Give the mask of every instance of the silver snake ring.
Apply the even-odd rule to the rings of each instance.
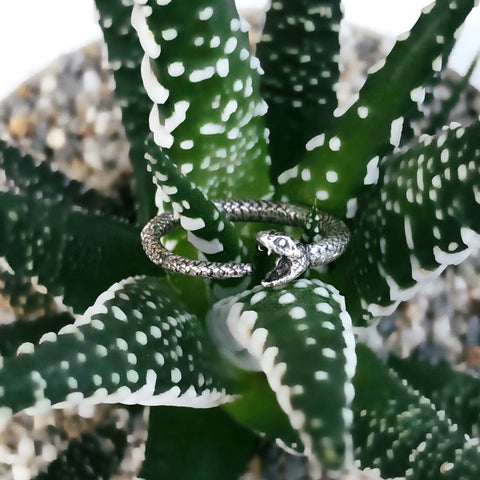
[[[283,285],[298,277],[310,267],[328,263],[334,260],[344,252],[350,238],[350,233],[343,222],[323,212],[316,212],[311,217],[312,209],[285,203],[259,200],[227,200],[214,202],[215,206],[225,214],[226,218],[234,222],[239,221],[273,223],[298,227],[306,227],[308,222],[314,221],[309,226],[309,230],[320,236],[320,240],[306,244],[285,233],[280,233],[272,230],[259,232],[256,237],[260,250],[266,249],[269,255],[273,252],[279,256],[276,260],[274,268],[267,274],[262,282],[262,286],[271,287]],[[152,262],[166,270],[185,275],[216,279],[236,278],[251,275],[253,271],[253,265],[249,263],[223,263],[189,259],[173,253],[161,245],[161,238],[180,226],[180,222],[170,210],[151,219],[142,230],[141,237],[144,250]]]

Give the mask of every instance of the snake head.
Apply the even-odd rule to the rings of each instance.
[[[270,287],[280,286],[285,284],[301,275],[308,267],[309,263],[305,246],[299,241],[293,237],[287,234],[274,231],[262,231],[257,234],[257,242],[260,250],[266,250],[269,256],[272,252],[278,255],[273,269],[267,273],[263,281],[261,282],[263,286]]]

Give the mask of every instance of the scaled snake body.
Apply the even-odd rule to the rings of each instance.
[[[316,212],[314,218],[316,230],[322,238],[314,243],[305,244],[287,234],[274,231],[262,231],[257,234],[257,241],[260,248],[279,255],[273,268],[262,281],[262,285],[271,287],[283,285],[296,278],[311,266],[329,263],[342,254],[346,248],[350,237],[349,231],[343,222],[323,212]],[[152,262],[171,272],[192,276],[219,279],[242,277],[253,274],[253,265],[249,263],[223,263],[189,259],[176,254],[165,248],[160,241],[162,237],[180,226],[180,221],[174,217],[173,212],[169,211],[152,218],[145,226],[141,234],[143,248]],[[311,209],[286,203],[258,200],[227,200],[214,202],[217,208],[225,214],[226,218],[232,221],[241,221],[271,223],[301,227],[305,227],[311,213]]]

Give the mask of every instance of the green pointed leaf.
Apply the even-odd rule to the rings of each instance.
[[[37,343],[44,334],[50,332],[56,332],[66,325],[73,323],[73,318],[71,314],[65,312],[61,313],[52,313],[41,316],[34,320],[18,320],[13,323],[0,325],[0,356],[9,356],[14,355],[19,346],[27,342]]]
[[[435,134],[446,125],[452,112],[460,103],[462,94],[466,92],[469,86],[471,78],[479,60],[480,56],[477,56],[471,64],[465,75],[458,80],[449,79],[448,77],[440,83],[440,87],[448,90],[448,94],[446,98],[436,98],[440,95],[434,96],[436,104],[432,102],[431,109],[436,108],[428,119],[428,127],[424,132],[428,134]]]
[[[409,145],[414,141],[414,136],[418,137],[424,134],[434,135],[440,132],[449,122],[450,115],[460,101],[461,95],[465,93],[469,85],[469,83],[477,62],[473,60],[472,64],[466,74],[458,80],[451,79],[451,74],[446,67],[451,50],[454,45],[452,41],[446,47],[442,56],[442,66],[441,70],[435,72],[430,81],[426,82],[423,89],[417,89],[416,94],[419,96],[413,95],[411,112],[405,116],[404,126],[401,137],[400,146]]]
[[[96,0],[96,4],[99,14],[99,21],[107,46],[109,63],[115,80],[115,94],[120,103],[122,109],[123,123],[127,137],[130,143],[130,158],[134,171],[136,196],[138,203],[138,220],[141,225],[145,224],[155,213],[153,201],[154,193],[154,188],[146,168],[144,143],[149,132],[148,118],[151,107],[151,102],[146,93],[140,78],[141,63],[143,56],[143,51],[138,41],[138,37],[130,21],[132,8],[134,0]]]
[[[93,432],[84,434],[70,441],[67,448],[48,466],[47,470],[34,477],[34,480],[58,480],[73,479],[92,480],[109,479],[118,471],[127,443],[127,433],[112,426],[100,427]]]
[[[424,136],[420,144],[410,150],[403,150],[382,160],[379,170],[379,179],[376,185],[364,189],[358,201],[358,212],[354,220],[352,239],[346,253],[338,262],[338,272],[342,271],[343,278],[337,277],[352,312],[357,308],[367,315],[379,316],[391,313],[398,303],[411,297],[414,293],[417,282],[436,276],[448,265],[461,263],[467,257],[472,249],[480,246],[480,142],[480,122],[466,128],[453,126],[436,137]],[[349,273],[345,275],[345,267]]]
[[[404,118],[411,106],[411,97],[417,98],[425,80],[431,77],[445,49],[449,49],[455,34],[475,4],[475,0],[466,0],[462,2],[438,1],[422,15],[408,35],[397,43],[388,57],[383,67],[370,75],[361,91],[357,102],[345,113],[334,121],[328,132],[320,132],[308,142],[306,147],[309,152],[300,166],[284,173],[279,192],[292,200],[309,204],[316,198],[322,202],[320,207],[343,217],[347,210],[347,201],[354,199],[362,188],[367,175],[369,162],[388,153],[399,138]],[[308,182],[303,179],[311,177]]]
[[[225,322],[235,343],[248,350],[265,373],[279,404],[288,416],[292,427],[298,432],[314,470],[321,464],[327,469],[337,469],[350,460],[349,443],[350,411],[349,406],[353,396],[350,380],[354,372],[355,364],[354,342],[349,314],[344,310],[343,299],[334,288],[315,280],[297,280],[284,289],[268,289],[259,287],[218,303],[212,312],[210,322],[214,333],[225,331]]]
[[[0,374],[0,403],[4,415],[27,408],[35,410],[53,407],[57,408],[81,404],[116,403],[154,405],[171,405],[197,407],[210,407],[229,400],[223,387],[218,384],[209,351],[209,344],[198,320],[184,310],[175,295],[161,279],[150,277],[135,277],[115,284],[99,296],[96,302],[72,325],[68,325],[57,333],[45,334],[39,345],[25,344],[20,347],[20,356],[4,359]]]
[[[61,203],[65,206],[76,206],[81,207],[91,212],[99,211],[105,214],[121,214],[121,206],[111,198],[106,197],[80,182],[71,179],[61,172],[53,170],[46,161],[37,161],[29,155],[23,154],[17,149],[0,140],[0,168],[4,173],[7,180],[7,185],[10,191],[17,192],[41,199],[49,199]]]
[[[187,258],[197,259],[199,255],[211,261],[218,262],[240,261],[245,258],[246,251],[234,226],[216,206],[194,185],[182,174],[170,160],[163,149],[159,149],[149,137],[146,156],[149,170],[157,187],[157,195],[156,202],[161,212],[165,203],[170,204],[176,217],[180,220],[181,228],[163,238],[168,248]],[[189,310],[203,318],[211,300],[207,298],[207,288],[216,300],[234,294],[239,288],[245,288],[245,279],[215,280],[206,282],[202,279],[176,275],[171,275],[170,280],[178,287],[182,300]],[[250,227],[251,238],[255,238],[255,234]]]
[[[480,383],[479,379],[465,373],[456,371],[445,365],[433,365],[413,359],[402,359],[392,355],[388,359],[388,365],[394,369],[401,377],[406,379],[411,386],[430,399],[438,409],[444,410],[448,417],[460,427],[467,435],[477,435],[480,430]]]
[[[190,409],[174,407],[158,407],[150,409],[149,430],[146,451],[146,458],[139,476],[147,480],[210,480],[214,479],[237,480],[241,474],[245,472],[248,462],[254,454],[258,440],[252,433],[237,424],[219,408],[209,409]]]
[[[149,169],[157,186],[158,197],[156,201],[159,208],[164,204],[171,205],[175,215],[179,218],[183,230],[187,232],[189,241],[199,253],[203,254],[209,261],[226,261],[239,260],[241,244],[236,230],[231,222],[227,220],[224,214],[216,208],[212,202],[182,174],[178,170],[163,151],[158,148],[150,138],[147,147],[148,151],[146,157],[149,163]],[[181,241],[178,234],[177,241]]]
[[[46,200],[0,192],[0,255],[5,256],[10,266],[16,274],[24,277],[37,276],[40,284],[45,286],[52,295],[64,295],[63,302],[78,311],[84,309],[104,290],[114,282],[131,275],[142,273],[159,273],[159,269],[154,266],[142,250],[139,229],[114,219],[88,213]]]
[[[252,385],[250,385],[248,390],[231,402],[224,404],[221,408],[227,412],[230,416],[249,429],[272,441],[277,441],[282,449],[288,449],[288,451],[300,452],[304,452],[305,448],[297,431],[293,429],[287,415],[281,408],[278,402],[275,392],[273,392],[265,378],[260,382],[256,382]]]
[[[257,51],[264,73],[261,79],[261,92],[269,107],[265,120],[270,132],[270,153],[272,157],[271,177],[275,180],[284,171],[300,163],[305,153],[305,143],[316,134],[327,130],[333,117],[333,112],[337,105],[337,100],[335,88],[339,74],[339,27],[342,16],[339,0],[301,0],[293,1],[279,0],[274,2],[267,14],[266,24]]]
[[[420,396],[398,378],[393,372],[388,370],[374,353],[361,343],[357,348],[358,363],[354,383],[356,393],[353,405],[355,416],[353,433],[356,450],[356,458],[360,461],[361,467],[379,468],[383,478],[401,477],[410,480],[438,480],[439,478],[453,480],[474,480],[480,476],[480,451],[478,445],[446,417],[445,412],[437,411],[429,400]]]
[[[132,22],[137,30],[140,41],[146,53],[142,65],[142,78],[147,92],[154,103],[150,116],[150,126],[157,146],[166,149],[169,156],[187,177],[211,198],[257,198],[269,192],[267,161],[266,131],[261,117],[267,108],[259,94],[258,83],[259,61],[250,55],[244,23],[239,20],[233,0],[212,3],[205,0],[195,3],[186,16],[184,1],[174,0],[166,2],[147,1],[145,5],[135,5],[132,14]]]
[[[432,135],[439,132],[448,122],[444,122],[435,126],[430,119],[430,111],[433,105],[437,104],[442,101],[436,98],[436,89],[442,82],[442,77],[446,72],[449,57],[458,35],[455,32],[455,35],[447,39],[440,37],[435,38],[443,45],[442,53],[436,58],[432,64],[432,70],[428,76],[424,79],[423,84],[412,91],[410,97],[410,107],[406,106],[404,110],[405,114],[399,141],[399,146],[404,146],[410,144],[414,138],[420,136],[423,132]],[[424,7],[423,12],[428,12],[432,5],[428,5]]]

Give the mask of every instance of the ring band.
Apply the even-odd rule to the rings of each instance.
[[[329,263],[342,254],[346,248],[351,234],[343,222],[325,213],[317,211],[312,215],[311,209],[286,203],[258,200],[227,200],[214,202],[215,206],[225,214],[226,218],[233,222],[240,221],[271,223],[307,228],[307,222],[315,222],[308,225],[310,229],[321,236],[320,240],[306,245],[288,234],[272,231],[262,231],[257,234],[257,240],[260,249],[266,249],[269,255],[272,251],[278,255],[275,265],[262,282],[263,286],[277,286],[285,284],[301,275],[308,267]],[[152,262],[168,271],[184,275],[216,279],[236,278],[251,275],[253,271],[253,265],[249,263],[223,263],[189,259],[171,252],[161,244],[161,238],[179,227],[181,223],[170,210],[151,219],[142,230],[141,237],[144,250]]]

